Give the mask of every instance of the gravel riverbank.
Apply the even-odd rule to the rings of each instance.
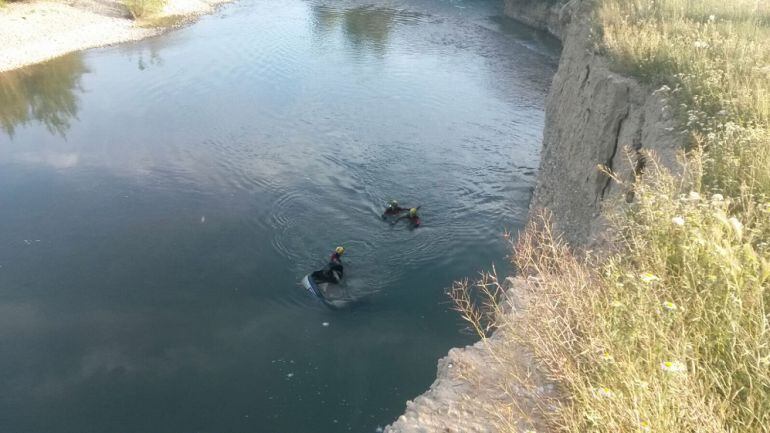
[[[62,2],[36,1],[9,4],[0,10],[0,72],[14,69],[54,58],[75,51],[141,39],[159,34],[164,29],[139,27],[128,17],[128,13],[118,0],[74,0]],[[228,0],[170,0],[161,13],[155,18],[176,16],[192,17],[212,12],[216,5]]]

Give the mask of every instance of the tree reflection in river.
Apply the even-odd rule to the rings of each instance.
[[[314,5],[312,9],[316,30],[324,34],[331,33],[339,24],[347,40],[351,42],[356,51],[363,51],[368,49],[381,54],[387,46],[390,34],[397,17],[398,12],[392,9],[363,6],[344,10],[340,10],[323,5]]]
[[[88,72],[81,53],[73,53],[47,62],[0,74],[0,126],[11,138],[16,127],[27,123],[32,120],[40,121],[53,133],[64,135],[69,128],[71,120],[76,117],[78,109],[78,98],[75,91],[80,89],[80,80],[83,74]]]

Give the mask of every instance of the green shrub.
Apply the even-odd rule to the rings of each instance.
[[[124,5],[134,19],[137,19],[146,17],[161,11],[168,0],[122,0]]]

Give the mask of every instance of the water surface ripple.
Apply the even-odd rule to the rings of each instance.
[[[42,65],[0,75],[0,388],[0,431],[17,433],[322,432],[371,432],[393,420],[434,378],[436,360],[451,347],[469,342],[443,292],[453,281],[505,262],[504,230],[515,230],[523,224],[537,167],[545,92],[556,65],[558,47],[546,36],[501,17],[501,2],[493,0],[384,0],[379,2],[306,0],[244,0],[226,6],[193,26],[142,42],[73,54]],[[345,292],[365,301],[346,311],[331,311],[309,297],[297,284],[305,273],[321,266],[332,248],[341,243],[347,247]],[[380,221],[382,207],[391,197],[420,207],[425,226],[417,230]]]

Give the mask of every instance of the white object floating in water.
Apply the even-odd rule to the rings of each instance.
[[[200,221],[201,223],[205,223],[206,217],[204,216],[202,216]]]
[[[323,321],[322,326],[327,327],[330,325],[329,322],[324,322]]]
[[[288,378],[292,378],[294,375],[294,373],[289,373],[285,376]]]

